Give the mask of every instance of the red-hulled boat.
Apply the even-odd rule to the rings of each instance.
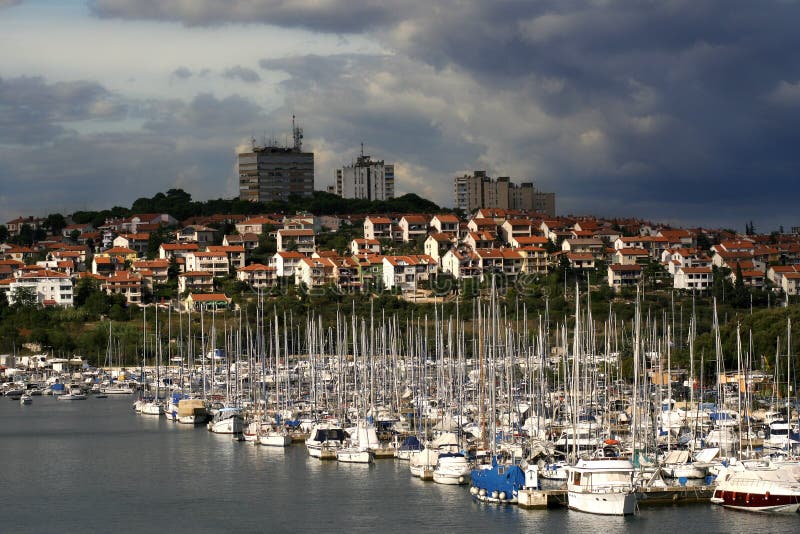
[[[797,477],[799,466],[796,464],[780,465],[768,461],[756,463],[736,463],[722,470],[717,477],[717,486],[710,502],[734,509],[755,512],[770,512],[793,513],[800,511],[800,482]]]

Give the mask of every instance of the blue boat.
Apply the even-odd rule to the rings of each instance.
[[[471,471],[471,485],[470,492],[476,499],[486,502],[501,504],[508,504],[517,502],[518,492],[523,489],[538,489],[537,467],[531,464],[525,471],[518,465],[498,464],[495,457],[493,457],[491,466],[481,466]]]

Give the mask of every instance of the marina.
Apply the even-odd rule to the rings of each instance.
[[[78,403],[61,403],[44,396],[28,407],[0,399],[0,452],[6,461],[0,480],[8,490],[4,498],[3,530],[16,532],[85,531],[142,531],[166,525],[174,532],[261,532],[336,531],[365,532],[452,531],[467,532],[600,531],[618,531],[624,528],[646,531],[719,532],[762,532],[766,517],[702,504],[640,508],[638,515],[626,517],[596,516],[561,508],[534,510],[480,503],[470,498],[466,487],[428,483],[409,476],[407,462],[385,460],[366,465],[311,460],[300,446],[281,448],[255,446],[197,428],[157,418],[137,417],[125,398],[91,399]],[[776,515],[769,517],[769,532],[796,531],[797,516]]]

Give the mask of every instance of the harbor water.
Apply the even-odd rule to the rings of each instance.
[[[377,460],[374,465],[344,464],[310,459],[301,443],[283,450],[253,445],[193,427],[169,422],[164,418],[136,415],[131,408],[132,396],[66,402],[50,397],[36,397],[30,406],[0,398],[0,485],[2,493],[1,532],[312,532],[620,532],[800,532],[800,516],[759,515],[733,511],[706,504],[646,508],[629,517],[600,517],[564,509],[525,510],[512,506],[493,506],[472,501],[465,486],[442,486],[410,477],[406,461]]]

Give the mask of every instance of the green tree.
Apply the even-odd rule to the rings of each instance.
[[[38,303],[36,291],[34,288],[21,286],[15,289],[12,294],[12,299],[16,307],[21,307],[26,308],[35,307]]]
[[[8,229],[6,225],[0,225],[0,242],[4,243],[4,242],[8,241],[9,237],[9,233]]]
[[[43,223],[45,228],[49,229],[50,233],[54,235],[60,234],[63,229],[67,224],[64,216],[58,213],[48,214]]]

